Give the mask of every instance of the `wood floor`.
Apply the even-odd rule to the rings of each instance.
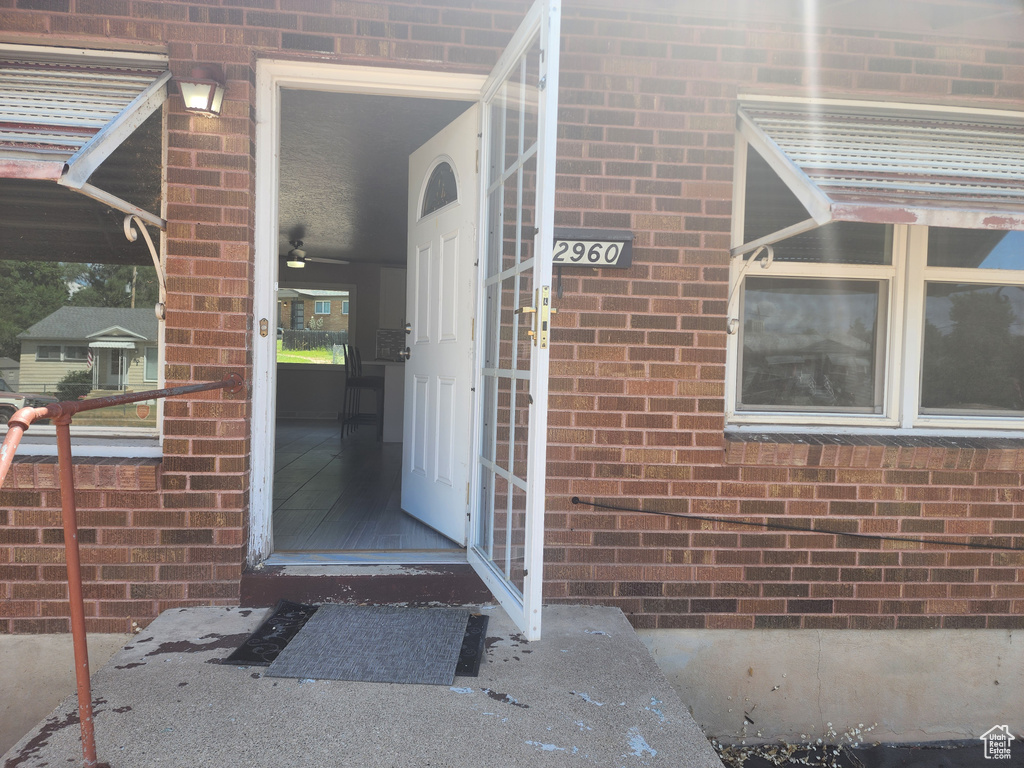
[[[279,420],[276,425],[273,523],[275,552],[315,552],[429,550],[460,550],[457,545],[401,510],[400,502],[402,443],[377,443],[371,427],[362,427],[341,441],[339,423],[326,420]]]

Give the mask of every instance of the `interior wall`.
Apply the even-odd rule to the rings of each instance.
[[[344,385],[344,366],[305,366],[292,364],[278,367],[277,378],[276,410],[278,418],[306,418],[327,419],[336,418],[341,408]]]

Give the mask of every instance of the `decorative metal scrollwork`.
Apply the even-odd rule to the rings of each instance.
[[[136,214],[127,214],[124,219],[124,233],[129,242],[136,242],[140,230],[145,240],[155,267],[159,286],[159,301],[155,307],[155,313],[158,320],[164,321],[166,312],[166,281],[162,262],[143,220]]]

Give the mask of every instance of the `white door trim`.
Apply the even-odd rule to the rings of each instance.
[[[471,101],[478,101],[487,76],[379,67],[342,66],[323,63],[262,59],[257,62],[256,81],[256,160],[255,221],[253,348],[252,393],[248,565],[254,566],[266,559],[273,550],[272,521],[272,487],[275,429],[274,421],[276,389],[275,355],[276,341],[276,296],[278,277],[278,208],[280,121],[280,88]],[[262,318],[267,318],[271,332],[265,337],[260,336],[259,325]]]

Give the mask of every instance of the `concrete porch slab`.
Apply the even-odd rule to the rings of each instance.
[[[93,680],[98,757],[112,766],[268,766],[475,767],[489,763],[505,768],[547,766],[722,768],[717,756],[619,609],[556,605],[545,609],[543,640],[525,643],[501,608],[484,607],[490,618],[486,655],[478,678],[458,677],[452,687],[266,678],[261,668],[217,664],[261,622],[267,610],[236,608],[175,609],[161,615],[96,673]],[[82,764],[74,695],[4,755],[4,768]]]

